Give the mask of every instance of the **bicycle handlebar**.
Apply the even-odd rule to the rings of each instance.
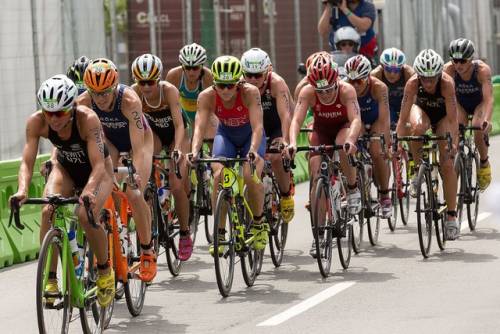
[[[427,134],[415,136],[398,136],[395,134],[393,135],[394,147],[397,147],[398,141],[420,141],[424,143],[428,143],[431,141],[447,141],[448,150],[452,150],[452,139],[451,134],[448,131],[445,136],[432,135],[427,135]]]
[[[44,198],[30,198],[26,199],[22,205],[27,204],[34,204],[58,206],[70,204],[79,204],[79,197],[72,197],[66,198],[59,195],[52,195]],[[20,220],[20,209],[21,205],[17,198],[12,198],[10,201],[10,206],[11,210],[8,227],[12,226],[12,221],[14,218],[15,225],[18,229],[23,230],[24,226]],[[99,227],[95,222],[94,218],[93,213],[90,207],[90,200],[86,195],[82,199],[83,199],[84,205],[90,224],[95,228]]]

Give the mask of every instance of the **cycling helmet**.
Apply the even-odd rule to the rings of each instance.
[[[384,66],[382,67],[398,68],[402,68],[406,61],[406,58],[404,53],[400,50],[396,48],[388,48],[383,51],[380,57],[380,63]]]
[[[87,87],[93,91],[98,92],[102,92],[117,85],[118,83],[118,71],[115,65],[112,61],[105,58],[99,58],[90,62],[85,72],[84,77],[84,82]]]
[[[329,57],[329,56],[331,57],[330,53],[329,53],[326,51],[321,51],[311,54],[307,59],[305,65],[306,69],[308,69],[310,65],[314,58],[318,56]]]
[[[38,91],[37,96],[38,101],[44,111],[51,112],[56,112],[73,107],[75,100],[78,95],[77,88],[73,81],[66,76],[61,74],[60,75],[56,75],[48,79],[42,83]]]
[[[271,64],[270,58],[266,52],[259,48],[252,48],[244,53],[241,58],[241,63],[243,71],[249,73],[261,73],[267,70]]]
[[[454,40],[450,43],[449,50],[449,56],[454,59],[468,59],[472,58],[473,55],[475,50],[474,45],[470,40],[464,38],[460,38],[455,40]]]
[[[422,77],[433,77],[438,75],[442,72],[444,64],[442,57],[432,49],[424,49],[419,53],[415,59],[413,67],[418,75]]]
[[[148,80],[156,80],[160,79],[163,69],[161,60],[157,56],[150,54],[143,54],[135,59],[131,66],[132,76],[135,81]]]
[[[202,46],[195,43],[191,43],[193,44],[186,45],[180,50],[179,59],[180,63],[185,66],[196,66],[201,65],[205,63],[207,59],[206,50]]]
[[[212,74],[214,79],[214,82],[219,83],[236,83],[241,78],[242,74],[242,67],[239,59],[233,56],[221,56],[216,58],[211,67]]]
[[[332,87],[337,83],[338,77],[338,68],[337,64],[333,62],[329,54],[319,54],[311,60],[308,69],[308,73],[307,77],[308,81],[314,88],[319,89],[328,89]]]
[[[344,66],[346,70],[347,78],[351,80],[363,79],[368,77],[371,71],[371,63],[366,57],[361,55],[356,56],[352,57],[347,60]]]
[[[90,61],[90,59],[85,56],[82,56],[77,59],[74,62],[68,69],[66,74],[69,79],[76,83],[79,82],[83,82],[83,79],[85,71]]]
[[[335,31],[334,36],[334,42],[336,49],[340,49],[337,45],[339,42],[344,41],[351,41],[355,43],[355,48],[356,48],[360,45],[361,41],[361,39],[359,33],[352,27],[348,26],[344,26]]]

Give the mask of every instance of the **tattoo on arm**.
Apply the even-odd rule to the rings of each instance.
[[[140,112],[134,111],[132,112],[133,118],[138,129],[143,129],[143,125],[141,117],[139,113]]]
[[[282,95],[285,102],[286,108],[288,111],[290,107],[290,102],[289,100],[288,93],[286,92],[282,92]]]
[[[360,113],[359,104],[354,100],[352,100],[353,108],[355,112],[355,115],[359,115]]]
[[[101,183],[98,183],[94,191],[93,192],[94,196],[97,197],[97,196],[100,191],[101,187]]]
[[[384,105],[389,106],[388,94],[385,91],[382,95],[382,100]]]
[[[98,149],[101,154],[104,154],[104,144],[101,135],[101,130],[99,127],[95,127],[90,130],[94,136]]]

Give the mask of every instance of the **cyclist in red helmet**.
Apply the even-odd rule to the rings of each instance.
[[[297,138],[308,109],[312,107],[314,120],[313,132],[311,137],[310,144],[315,145],[349,144],[345,151],[340,152],[340,162],[342,171],[347,178],[349,191],[348,196],[348,204],[350,212],[356,214],[361,210],[361,196],[356,184],[356,169],[348,163],[347,155],[356,153],[356,144],[361,128],[361,120],[359,107],[354,87],[338,79],[338,69],[337,64],[333,62],[329,54],[319,54],[311,60],[308,69],[308,83],[299,93],[290,130],[290,143],[289,148],[293,156],[297,146]],[[316,153],[311,153],[309,162],[311,179],[314,180],[319,171],[321,158]],[[313,246],[310,253],[314,258],[316,255],[316,250]],[[315,198],[311,195],[312,206],[314,207]]]

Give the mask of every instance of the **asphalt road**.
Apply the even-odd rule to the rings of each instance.
[[[274,268],[267,251],[261,274],[253,287],[247,288],[237,267],[231,296],[225,299],[220,296],[216,284],[212,258],[208,254],[208,248],[203,236],[199,235],[194,255],[184,266],[181,274],[174,278],[169,272],[163,255],[159,261],[159,273],[153,285],[149,287],[142,315],[132,319],[123,301],[118,302],[108,332],[147,333],[334,333],[484,333],[500,333],[500,237],[498,221],[500,210],[494,207],[500,195],[500,178],[495,169],[493,173],[495,182],[483,195],[477,231],[471,233],[465,225],[460,240],[447,243],[447,249],[441,252],[433,239],[431,257],[425,261],[420,254],[414,215],[406,228],[399,223],[393,234],[384,223],[379,239],[381,244],[373,248],[365,241],[362,253],[353,256],[349,270],[342,270],[336,256],[331,277],[322,280],[315,260],[308,255],[312,239],[308,214],[304,208],[307,197],[308,184],[297,186],[296,215],[290,226],[285,257],[281,268]],[[35,284],[36,262],[25,264],[0,270],[0,333],[37,333],[35,303]],[[500,166],[500,137],[492,138],[491,158],[493,166]],[[70,325],[71,332],[81,333],[79,321],[75,321]]]

